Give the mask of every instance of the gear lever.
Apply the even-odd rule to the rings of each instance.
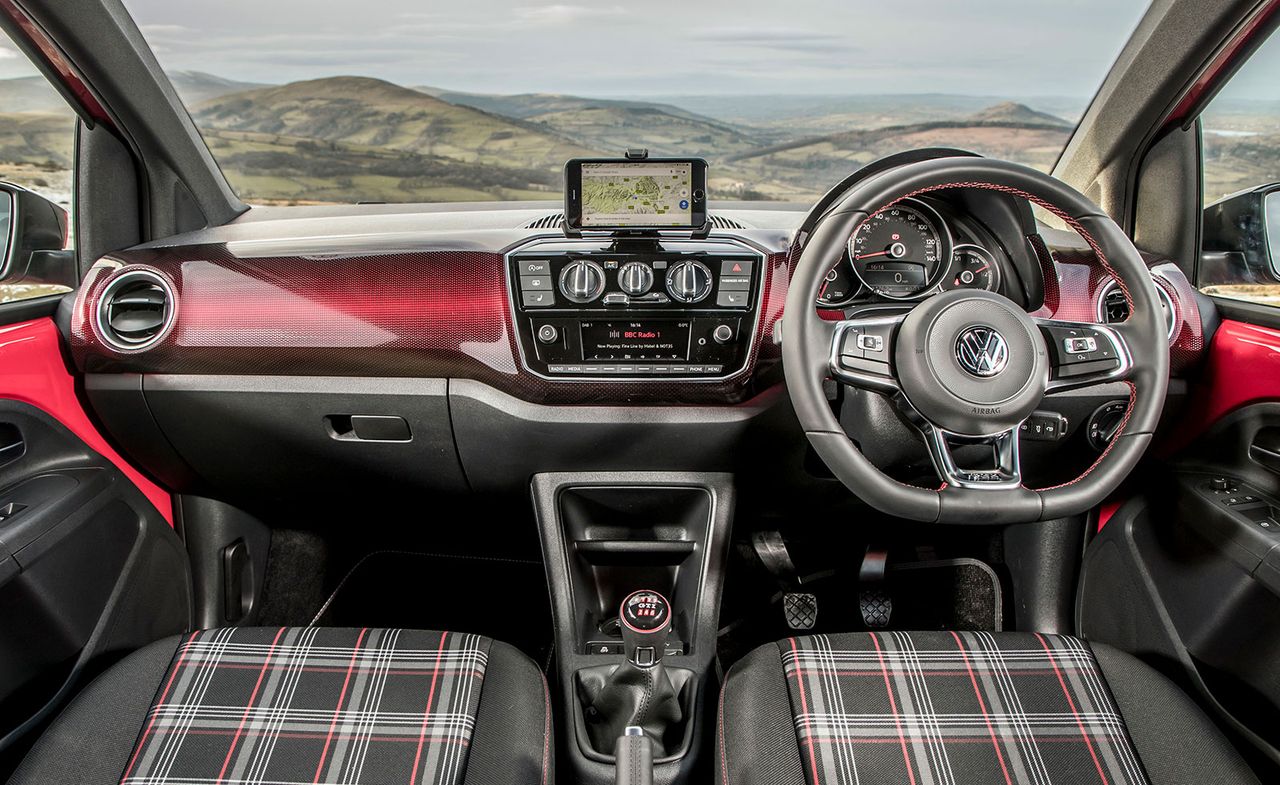
[[[618,738],[631,727],[637,728],[653,742],[653,757],[661,757],[679,747],[686,721],[681,691],[672,680],[673,673],[662,662],[672,622],[672,606],[661,594],[652,590],[640,590],[630,594],[622,601],[619,613],[625,660],[617,665],[583,669],[578,674],[579,696],[586,711],[587,731],[593,747],[604,755],[612,751]],[[679,685],[685,685],[689,671],[674,669]]]
[[[649,590],[641,590],[632,593],[622,601],[620,612],[620,623],[626,660],[637,667],[648,668],[659,665],[665,652],[665,645],[671,629],[671,608],[669,602],[659,593]]]

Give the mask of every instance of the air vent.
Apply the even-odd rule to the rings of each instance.
[[[554,213],[536,219],[525,224],[523,228],[532,229],[559,229],[563,221],[563,213]],[[737,221],[717,215],[712,215],[708,218],[713,227],[719,229],[727,229],[742,230],[748,228]]]
[[[168,281],[156,273],[146,270],[129,270],[119,275],[108,284],[102,295],[97,308],[97,326],[101,338],[115,349],[127,352],[141,351],[151,347],[166,335],[173,322],[175,299]]]
[[[1098,314],[1100,321],[1109,324],[1123,322],[1130,317],[1130,307],[1116,280],[1111,280],[1103,288],[1100,294],[1098,304]],[[1176,309],[1168,292],[1163,286],[1157,283],[1155,288],[1163,311],[1167,329],[1167,335],[1171,340],[1174,335],[1177,323]]]
[[[563,213],[554,213],[534,220],[525,224],[523,228],[534,229],[548,229],[559,228],[563,220]]]

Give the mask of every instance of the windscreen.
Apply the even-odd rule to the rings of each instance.
[[[956,147],[1049,169],[1145,8],[1146,0],[1082,0],[1072,3],[930,0],[902,3],[837,0],[738,0],[540,3],[535,0],[471,0],[467,2],[284,0],[124,0],[238,196],[253,204],[395,202],[560,201],[569,158],[619,158],[627,148],[646,148],[653,157],[705,158],[709,163],[709,200],[811,202],[860,165],[895,151],[924,147]]]

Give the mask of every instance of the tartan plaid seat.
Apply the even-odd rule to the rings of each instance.
[[[511,647],[477,635],[391,629],[231,628],[201,631],[152,645],[108,671],[103,678],[120,682],[103,697],[97,681],[62,716],[14,777],[17,782],[52,782],[59,757],[76,754],[70,744],[82,744],[87,764],[74,781],[151,785],[342,783],[394,783],[408,785],[465,785],[470,782],[502,782],[517,785],[546,785],[550,780],[550,714],[545,683],[537,666]],[[132,751],[98,743],[97,733],[133,739]],[[142,678],[139,663],[147,663],[145,682],[132,685],[137,695],[122,701],[118,693]],[[138,710],[119,710],[121,704],[137,704]],[[123,722],[129,735],[112,727]]]
[[[722,785],[871,785],[884,782],[911,785],[1059,785],[1081,783],[1140,785],[1171,780],[1151,777],[1092,647],[1075,637],[1023,633],[885,632],[791,638],[756,650],[730,672],[721,697],[716,773]],[[1168,742],[1169,728],[1194,728],[1197,748],[1215,742],[1213,726],[1197,713],[1198,725],[1180,714],[1189,710],[1162,691],[1173,686],[1127,655],[1108,649],[1107,661],[1125,669],[1125,698],[1159,701],[1168,718],[1142,717],[1143,738],[1156,737],[1142,752],[1158,758],[1160,773],[1214,761],[1214,783],[1256,782],[1243,763],[1215,763],[1228,754],[1218,747],[1197,762],[1176,742]],[[1177,782],[1204,781],[1179,775]]]

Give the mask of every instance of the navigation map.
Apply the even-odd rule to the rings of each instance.
[[[629,162],[625,163],[587,163],[582,165],[582,225],[606,227],[617,226],[689,226],[693,220],[690,199],[692,168],[690,163]]]

